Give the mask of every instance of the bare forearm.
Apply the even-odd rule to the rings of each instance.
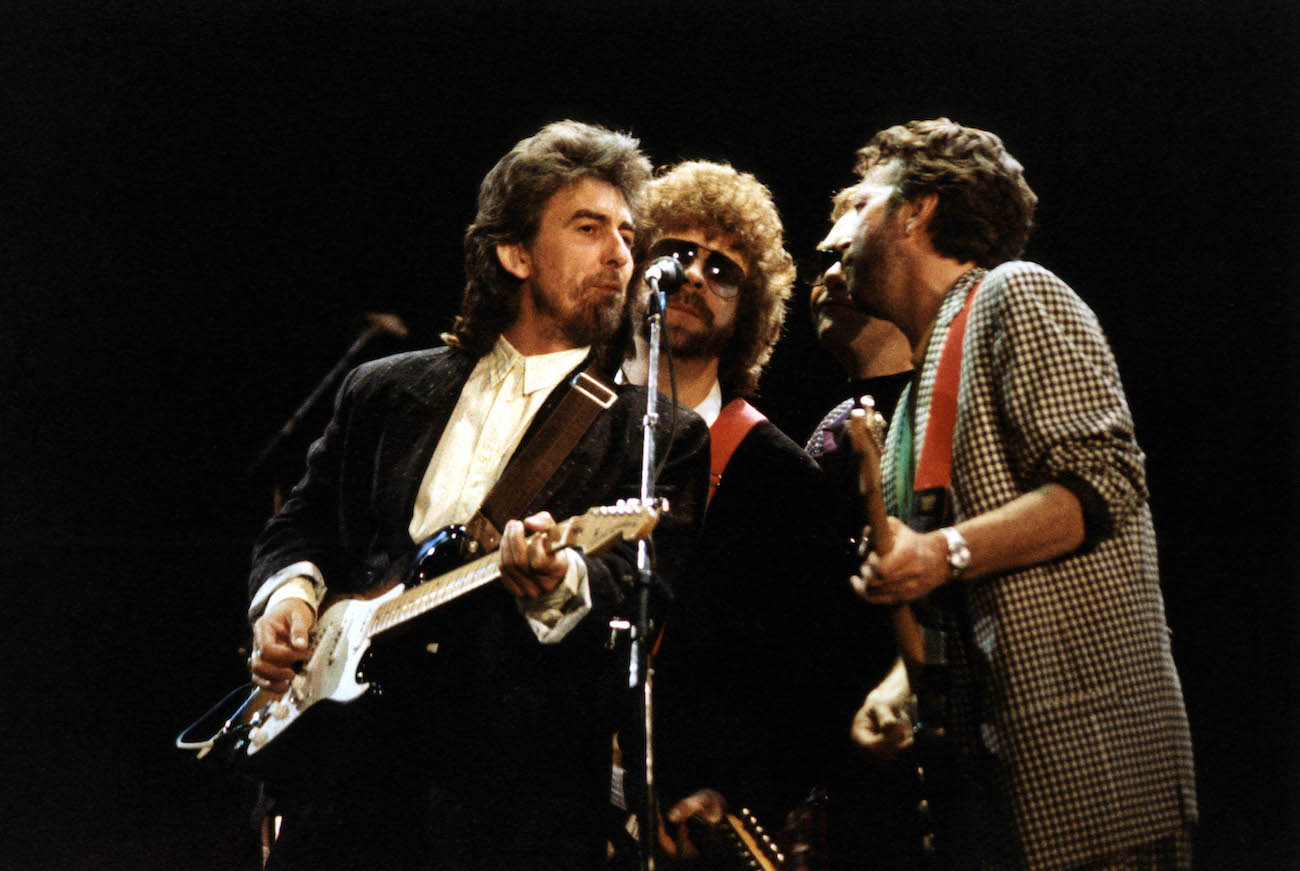
[[[971,563],[965,574],[966,578],[977,578],[1045,562],[1078,549],[1084,540],[1085,529],[1082,508],[1078,499],[1071,491],[1058,484],[1047,484],[998,508],[961,522],[955,526],[968,543],[971,553]],[[946,556],[947,541],[936,532],[937,546]]]
[[[998,508],[963,521],[955,526],[969,546],[970,561],[962,575],[964,579],[979,578],[1041,563],[1078,549],[1084,540],[1085,528],[1082,507],[1074,493],[1058,484],[1049,484],[1023,495]],[[917,600],[951,579],[953,570],[948,561],[949,542],[942,530],[919,535],[891,516],[892,545],[886,553],[872,553],[853,582],[855,591],[875,604],[895,604]]]

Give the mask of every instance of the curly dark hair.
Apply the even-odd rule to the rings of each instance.
[[[1007,151],[1001,139],[991,132],[963,126],[944,117],[935,120],[913,121],[880,131],[857,154],[856,171],[863,176],[875,166],[898,161],[897,199],[903,203],[934,192],[940,199],[930,226],[932,241],[937,253],[988,268],[1022,256],[1031,232],[1038,198],[1026,182],[1022,165]]]
[[[520,280],[505,270],[496,254],[498,243],[529,243],[538,231],[541,214],[550,198],[561,189],[589,177],[609,183],[621,192],[635,219],[638,212],[641,192],[652,171],[637,138],[596,125],[568,120],[547,124],[538,133],[517,143],[484,177],[479,190],[477,216],[467,229],[464,242],[466,283],[460,310],[450,331],[440,336],[447,344],[480,356],[488,352],[500,335],[518,316]]]
[[[783,226],[769,189],[751,174],[740,172],[726,164],[703,161],[690,161],[675,165],[652,180],[646,189],[644,216],[639,228],[637,248],[637,275],[645,264],[646,252],[653,243],[675,231],[698,229],[710,235],[729,238],[733,246],[750,262],[750,272],[740,290],[734,331],[719,357],[719,382],[725,397],[751,396],[779,338],[796,274],[793,259],[783,246]]]

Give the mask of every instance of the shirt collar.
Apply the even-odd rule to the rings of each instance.
[[[719,415],[722,407],[722,394],[719,381],[715,378],[709,394],[693,410],[702,417],[708,426],[712,427]]]
[[[495,385],[516,367],[520,367],[523,374],[522,394],[528,395],[542,389],[551,390],[587,357],[591,347],[584,347],[530,356],[521,355],[504,336],[500,336],[490,352],[489,375],[491,382]]]

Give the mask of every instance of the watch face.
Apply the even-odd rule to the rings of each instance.
[[[970,562],[971,556],[968,545],[958,531],[951,527],[947,527],[943,531],[948,542],[948,555],[947,560],[955,575],[959,574],[967,568]]]

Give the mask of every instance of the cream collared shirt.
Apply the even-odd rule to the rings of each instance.
[[[588,347],[525,357],[502,336],[490,352],[481,358],[469,376],[422,479],[408,530],[414,543],[426,539],[448,524],[467,522],[479,508],[492,485],[497,481],[540,407],[556,386],[587,357]],[[556,643],[592,609],[584,560],[573,555],[563,582],[552,592],[535,600],[519,600],[519,608],[542,643]],[[302,598],[315,608],[324,594],[325,581],[317,567],[308,561],[288,566],[267,580],[254,598],[249,613],[253,618],[283,598]]]

